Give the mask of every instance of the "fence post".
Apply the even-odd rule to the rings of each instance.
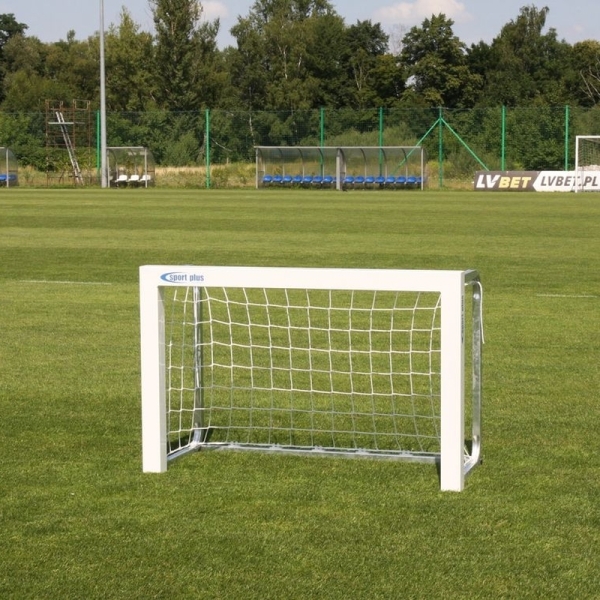
[[[324,107],[320,107],[320,146],[324,148],[325,132],[325,111]]]
[[[565,105],[565,155],[564,170],[567,171],[569,170],[569,138],[570,134],[569,127],[570,112],[569,105]]]
[[[443,115],[443,111],[442,107],[438,107],[438,151],[439,173],[439,184],[440,190],[443,186],[443,126],[444,122]]]
[[[206,188],[210,189],[211,185],[210,166],[211,168],[210,153],[210,109],[207,108],[205,111],[205,134],[206,152],[205,150],[206,158]]]
[[[505,171],[505,153],[506,149],[505,145],[506,137],[506,106],[502,104],[501,115],[501,163],[500,168],[501,166],[501,171]]]

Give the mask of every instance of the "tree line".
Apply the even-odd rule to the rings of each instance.
[[[230,32],[236,44],[222,49],[216,44],[221,22],[203,19],[203,5],[195,0],[149,0],[155,27],[154,34],[144,31],[124,7],[118,24],[111,24],[105,35],[107,110],[115,112],[174,111],[198,111],[206,108],[257,111],[298,111],[322,108],[337,109],[449,107],[464,109],[500,106],[550,106],[567,105],[591,108],[600,103],[600,42],[591,40],[570,44],[559,38],[555,28],[546,29],[548,7],[525,6],[504,26],[490,43],[482,41],[469,47],[454,34],[453,21],[442,14],[432,15],[417,26],[387,34],[380,23],[364,20],[349,25],[327,0],[256,0],[246,16],[240,16]],[[0,109],[5,112],[32,112],[41,110],[46,99],[69,101],[76,97],[99,102],[99,34],[80,41],[73,30],[61,41],[45,43],[27,34],[28,24],[18,22],[13,14],[1,14],[0,19]]]
[[[221,49],[217,43],[221,22],[204,19],[202,3],[195,0],[148,0],[154,21],[154,33],[144,32],[125,7],[105,33],[107,128],[109,146],[145,146],[151,148],[158,164],[176,166],[252,162],[256,145],[341,145],[414,144],[423,139],[431,157],[441,155],[436,136],[423,136],[442,115],[470,146],[469,151],[452,135],[443,144],[445,171],[464,175],[473,172],[474,156],[497,169],[503,129],[510,142],[504,150],[506,165],[514,169],[562,168],[570,158],[565,150],[566,137],[600,132],[600,42],[591,39],[572,45],[558,38],[556,30],[546,28],[548,7],[523,6],[490,43],[481,41],[468,47],[453,33],[453,21],[442,14],[432,15],[417,26],[386,33],[381,24],[367,20],[348,24],[327,0],[257,0],[230,30],[235,44]],[[0,144],[11,148],[21,164],[50,173],[68,159],[58,147],[55,155],[47,107],[79,99],[91,106],[88,151],[90,165],[97,161],[93,120],[98,126],[100,39],[98,33],[82,40],[71,30],[63,41],[45,43],[28,34],[28,24],[18,22],[13,14],[0,14]]]

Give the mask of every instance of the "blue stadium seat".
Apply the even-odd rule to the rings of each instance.
[[[313,177],[310,175],[306,175],[303,177],[302,184],[305,185],[311,185],[313,180]]]
[[[405,176],[397,176],[395,182],[396,187],[403,187],[406,185],[406,181],[407,181]]]
[[[293,177],[290,175],[284,175],[282,179],[282,183],[285,185],[291,185],[293,181]]]
[[[383,176],[381,175],[376,177],[374,183],[379,186],[382,187],[384,186],[386,182],[386,178]]]
[[[417,178],[414,176],[409,176],[406,181],[406,185],[411,187],[415,187],[417,183]]]
[[[361,176],[356,176],[354,180],[354,185],[357,186],[364,186],[365,182],[365,177]]]
[[[387,178],[386,176],[385,183],[386,187],[395,187],[396,183],[396,178],[393,176],[388,176]]]
[[[325,175],[327,176],[324,176],[322,184],[325,186],[333,186],[335,182],[335,178],[334,177],[330,175]]]
[[[269,175],[265,175],[262,181],[263,185],[267,186],[273,183],[273,176]]]
[[[296,185],[301,185],[303,177],[301,176],[303,175],[295,175],[293,179],[293,183]]]
[[[313,177],[312,184],[316,186],[321,186],[323,182],[323,177],[318,175]]]
[[[281,185],[283,181],[283,177],[280,175],[275,175],[272,180],[273,184],[280,185]]]
[[[373,187],[375,184],[376,178],[373,176],[367,176],[365,179],[365,186],[368,187]]]
[[[343,181],[343,185],[346,186],[353,186],[355,181],[355,179],[353,176],[349,175],[345,176],[345,177]]]

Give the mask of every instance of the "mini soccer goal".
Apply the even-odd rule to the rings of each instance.
[[[16,157],[10,148],[4,147],[0,147],[0,186],[7,187],[13,187],[18,185],[18,166]]]
[[[154,185],[156,172],[155,161],[152,153],[148,148],[142,147],[109,147],[107,150],[108,180],[111,187],[148,187]]]
[[[163,266],[140,267],[143,471],[164,472],[170,460],[199,449],[231,449],[334,456],[398,459],[439,463],[442,490],[463,490],[465,475],[480,461],[481,435],[481,392],[482,290],[476,271],[433,271]]]
[[[586,191],[598,191],[600,188],[600,136],[576,136],[575,167],[575,192]]]
[[[274,147],[258,146],[256,150],[256,187],[295,187],[330,188],[339,190],[354,189],[423,189],[427,180],[427,165],[425,149],[421,146],[363,147],[324,147],[308,146]]]

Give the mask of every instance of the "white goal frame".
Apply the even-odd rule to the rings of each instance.
[[[481,364],[482,328],[482,289],[478,274],[475,270],[461,271],[247,267],[149,265],[140,267],[141,370],[142,420],[142,459],[144,472],[165,472],[170,460],[187,452],[206,448],[279,451],[313,455],[317,454],[380,458],[391,458],[433,463],[439,466],[441,490],[462,491],[466,474],[481,460],[481,436],[482,368]],[[434,352],[439,356],[439,390],[435,398],[439,411],[439,451],[371,451],[367,448],[347,448],[241,443],[211,443],[203,419],[202,391],[203,381],[202,367],[195,363],[194,385],[194,431],[189,432],[189,442],[175,451],[169,450],[167,379],[168,343],[166,331],[165,295],[178,293],[175,287],[190,289],[196,294],[208,293],[212,290],[278,290],[305,291],[355,293],[409,293],[437,294],[436,317],[436,338],[439,349]],[[465,395],[470,398],[466,407]]]
[[[575,168],[574,189],[575,193],[586,191],[598,191],[600,184],[600,135],[577,135],[575,145]],[[597,156],[598,160],[593,164],[584,164],[587,162],[581,150],[581,146],[584,141],[589,141],[596,145],[598,149]]]

